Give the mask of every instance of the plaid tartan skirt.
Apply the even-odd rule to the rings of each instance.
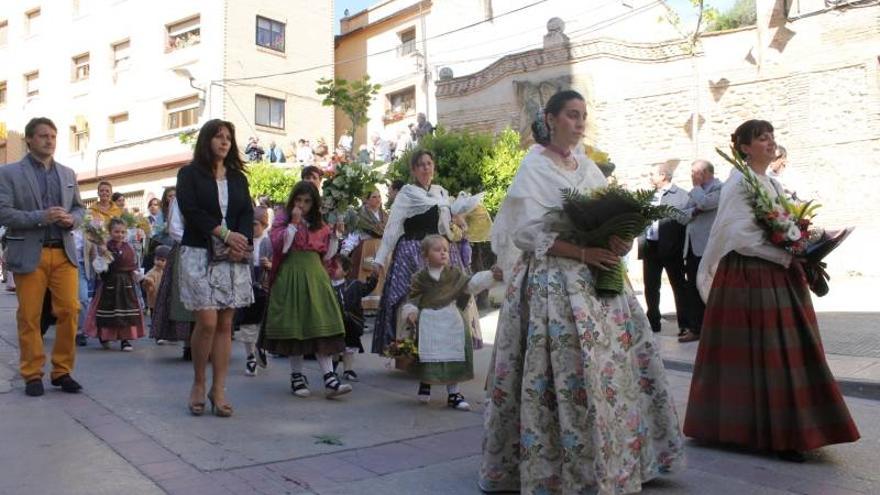
[[[689,437],[704,441],[732,444],[770,451],[796,450],[805,451],[831,444],[856,441],[860,436],[826,361],[815,314],[807,287],[793,272],[771,262],[730,252],[719,264],[707,303],[683,431]]]

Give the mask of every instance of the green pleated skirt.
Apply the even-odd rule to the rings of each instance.
[[[332,354],[344,351],[344,327],[341,313],[329,277],[317,253],[310,251],[293,251],[288,254],[279,270],[270,292],[264,328],[259,345],[267,351],[284,355],[319,354]]]

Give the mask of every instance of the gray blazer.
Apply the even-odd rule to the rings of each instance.
[[[723,184],[720,180],[714,178],[709,184],[703,187],[696,186],[689,192],[689,200],[684,212],[688,219],[686,227],[686,240],[684,246],[683,258],[687,256],[688,246],[690,246],[695,256],[702,257],[705,250],[713,223],[716,216]]]
[[[13,273],[32,273],[37,267],[40,260],[43,239],[45,231],[44,210],[35,173],[31,164],[25,160],[0,167],[0,224],[7,227],[6,239],[7,243],[6,260],[8,267]],[[78,228],[82,222],[84,210],[79,191],[75,171],[56,162],[61,186],[62,205],[74,218],[74,228]],[[66,255],[74,266],[78,266],[75,244],[71,228],[63,232],[63,241]]]

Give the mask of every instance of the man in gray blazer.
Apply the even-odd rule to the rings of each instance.
[[[688,219],[686,227],[684,250],[687,307],[691,314],[693,325],[689,330],[679,337],[679,342],[690,342],[699,340],[705,306],[697,289],[696,278],[699,265],[707,244],[713,222],[716,216],[723,183],[714,177],[714,167],[709,161],[700,159],[693,162],[691,168],[691,175],[693,187],[689,194],[689,200],[684,211]]]
[[[78,295],[78,266],[72,230],[81,224],[84,212],[74,171],[54,161],[57,129],[51,119],[33,118],[25,127],[25,137],[29,152],[21,161],[0,167],[0,224],[6,226],[6,261],[15,278],[18,303],[17,317],[20,353],[20,372],[26,383],[25,391],[30,397],[44,394],[43,380],[45,357],[40,329],[40,319],[47,288],[51,295],[53,311],[57,319],[55,342],[52,353],[51,383],[69,393],[78,392],[82,387],[71,377],[75,358],[75,337],[80,306]]]

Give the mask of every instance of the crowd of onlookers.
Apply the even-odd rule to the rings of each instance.
[[[259,137],[250,137],[244,151],[247,161],[286,164],[297,164],[301,166],[315,165],[324,170],[334,164],[353,161],[365,163],[378,161],[387,163],[399,159],[408,150],[413,149],[422,138],[434,132],[434,127],[421,112],[416,121],[403,128],[396,131],[389,130],[383,133],[374,133],[370,135],[368,142],[360,145],[354,150],[354,139],[350,131],[345,131],[332,151],[330,146],[323,137],[313,141],[303,138],[292,140],[285,146],[280,145],[275,141],[270,141],[267,147],[262,144]]]

